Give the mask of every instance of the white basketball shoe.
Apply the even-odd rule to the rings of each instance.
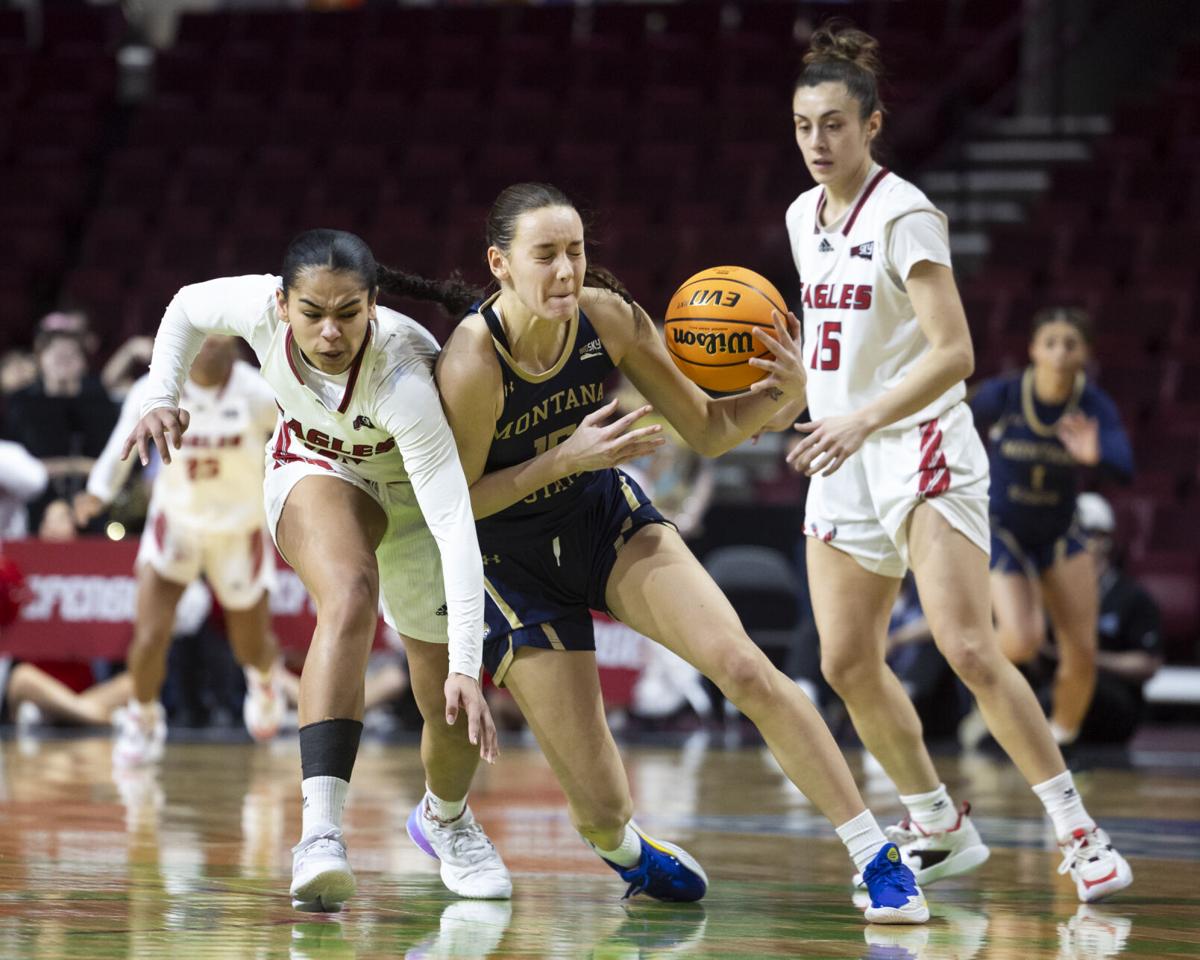
[[[455,821],[445,823],[431,818],[426,811],[426,801],[423,797],[407,819],[407,832],[414,843],[427,854],[441,862],[440,873],[447,888],[459,896],[476,899],[510,899],[512,892],[511,876],[498,852],[467,806]]]
[[[252,667],[245,667],[246,693],[243,704],[243,716],[246,729],[254,740],[260,742],[272,739],[278,733],[286,712],[286,698],[278,674],[279,666],[273,666],[266,675]]]
[[[326,830],[304,837],[293,849],[293,876],[290,892],[294,909],[306,912],[339,912],[344,904],[356,891],[356,880],[348,862],[347,853],[341,829],[330,825]]]
[[[126,706],[114,712],[113,721],[116,733],[113,746],[113,763],[121,767],[133,767],[156,763],[163,758],[167,731],[165,710],[160,703],[144,704],[132,699]]]
[[[930,884],[947,877],[963,874],[979,867],[990,857],[990,851],[969,818],[970,805],[964,802],[954,825],[943,831],[927,831],[915,822],[907,818],[899,824],[885,828],[886,837],[899,846],[905,863],[913,870],[918,884]]]
[[[1133,882],[1133,873],[1128,863],[1113,847],[1106,833],[1098,827],[1093,826],[1091,830],[1076,829],[1069,840],[1060,844],[1063,860],[1058,869],[1059,874],[1069,874],[1075,883],[1079,900],[1085,903],[1093,903],[1127,888]]]

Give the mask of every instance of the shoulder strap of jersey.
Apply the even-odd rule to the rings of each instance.
[[[479,311],[486,323],[492,336],[506,352],[511,354],[511,350],[500,319],[492,306],[496,299],[496,295],[479,306]]]

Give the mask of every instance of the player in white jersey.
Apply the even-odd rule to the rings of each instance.
[[[168,307],[157,335],[142,419],[125,444],[146,460],[152,442],[167,461],[184,440],[187,418],[179,408],[178,384],[206,332],[240,335],[253,346],[282,414],[269,448],[265,496],[269,528],[283,557],[294,567],[317,605],[317,623],[301,679],[299,710],[303,801],[302,838],[294,849],[292,899],[297,910],[336,911],[356,889],[342,831],[342,814],[362,728],[363,681],[381,599],[386,619],[404,638],[413,690],[424,717],[423,745],[429,801],[444,815],[429,833],[448,887],[465,897],[508,898],[512,884],[503,863],[464,802],[479,757],[495,760],[497,735],[479,686],[483,624],[483,574],[467,486],[431,374],[438,345],[414,320],[375,304],[379,285],[390,278],[360,238],[342,231],[310,230],[291,241],[281,276],[234,276],[182,288]]]
[[[271,738],[279,728],[286,705],[276,677],[278,649],[269,627],[269,588],[274,578],[274,564],[264,541],[264,515],[260,495],[263,472],[263,445],[274,429],[277,411],[269,388],[252,366],[238,359],[235,339],[216,335],[205,340],[182,389],[180,401],[191,417],[190,428],[175,462],[163,464],[155,477],[144,531],[137,556],[137,602],[133,641],[126,660],[134,691],[127,707],[115,717],[114,761],[125,767],[154,762],[162,757],[166,732],[165,715],[159,699],[165,676],[175,610],[187,585],[203,574],[223,608],[232,651],[246,673],[247,691],[243,714],[248,730],[257,741]],[[124,401],[119,421],[90,473],[86,491],[75,499],[76,513],[82,520],[96,514],[113,501],[128,478],[132,463],[121,456],[123,442],[140,418],[142,403],[151,390],[148,376],[136,382]]]
[[[869,35],[834,22],[816,31],[792,100],[797,143],[816,186],[800,196],[787,211],[787,227],[803,290],[803,338],[795,322],[761,338],[777,359],[751,362],[772,372],[771,384],[807,404],[813,421],[796,426],[805,435],[787,459],[811,478],[805,518],[808,578],[821,643],[823,674],[846,704],[865,746],[878,758],[899,789],[910,816],[891,831],[923,883],[970,870],[986,861],[989,853],[969,819],[969,806],[955,808],[932,766],[915,709],[884,659],[887,621],[905,570],[911,565],[936,643],[973,694],[996,739],[1013,759],[1051,815],[1064,857],[1061,871],[1071,873],[1081,900],[1094,901],[1129,886],[1132,871],[1085,810],[1031,689],[998,648],[989,603],[988,462],[965,403],[963,381],[973,370],[973,349],[951,269],[946,221],[917,188],[876,164],[870,150],[883,122],[877,84],[877,43]]]

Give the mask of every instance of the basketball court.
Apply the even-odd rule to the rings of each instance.
[[[1194,890],[1200,885],[1200,762],[1174,737],[1143,736],[1126,760],[1081,768],[1076,780],[1136,872],[1132,891],[1100,906],[1080,906],[1070,883],[1055,873],[1059,858],[1039,806],[1011,765],[978,754],[938,760],[953,795],[969,798],[993,858],[976,874],[928,888],[933,918],[926,927],[867,926],[851,901],[849,861],[832,831],[779,772],[761,746],[727,746],[699,737],[666,745],[623,748],[641,823],[656,835],[681,843],[703,863],[712,881],[708,897],[696,906],[620,900],[622,885],[581,842],[568,823],[557,784],[537,749],[510,736],[498,765],[480,772],[471,803],[514,872],[514,899],[507,903],[457,900],[444,889],[432,862],[406,837],[404,821],[421,793],[422,773],[415,743],[364,743],[347,812],[347,837],[360,891],[341,915],[313,916],[293,912],[287,894],[291,865],[289,847],[300,834],[296,739],[263,746],[171,741],[162,768],[113,777],[108,737],[4,741],[0,847],[0,957],[16,958],[331,958],[714,958],[1015,958],[1200,957]],[[900,813],[893,789],[852,755],[852,765],[872,808],[888,821]]]

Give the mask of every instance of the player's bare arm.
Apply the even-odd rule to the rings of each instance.
[[[780,409],[784,395],[769,388],[755,395],[748,392],[713,400],[686,377],[671,359],[656,328],[644,309],[636,304],[629,305],[613,294],[600,295],[590,316],[615,363],[653,408],[661,412],[689,446],[705,456],[719,456],[759,431]]]

